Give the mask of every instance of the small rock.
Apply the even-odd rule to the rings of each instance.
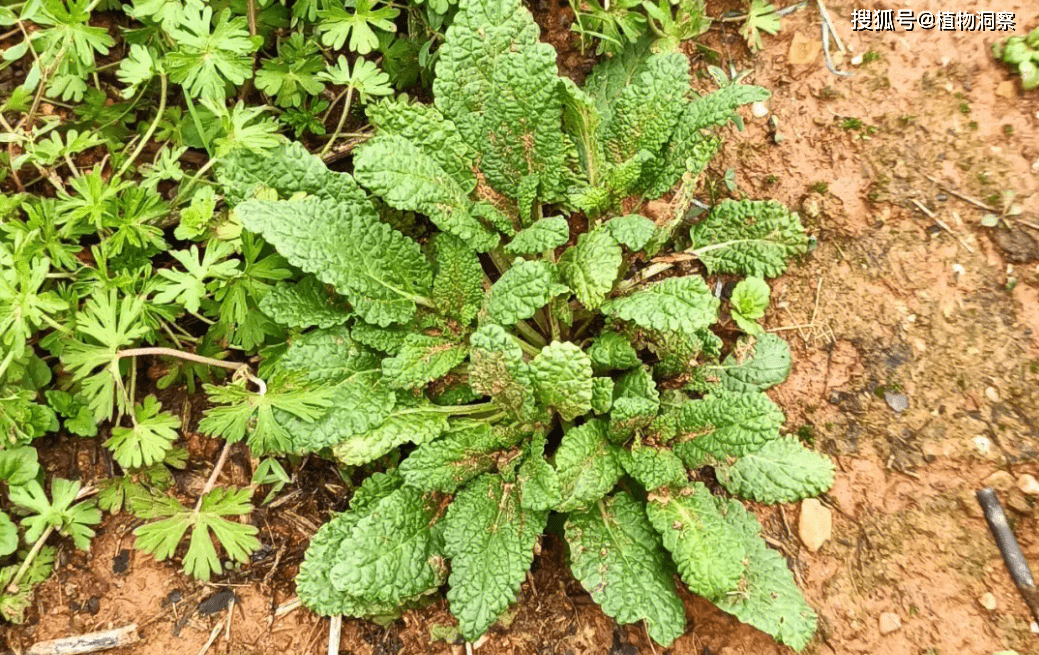
[[[1018,655],[1020,654],[1016,651],[1012,650],[1002,650],[1004,651],[999,651],[992,654],[994,655]]]
[[[762,102],[758,101],[751,104],[751,111],[752,115],[756,118],[763,118],[768,115],[769,112],[767,106]]]
[[[997,607],[997,601],[994,595],[990,592],[987,592],[981,596],[978,601],[981,606],[990,611],[994,611]]]
[[[1029,515],[1032,511],[1032,507],[1025,495],[1015,488],[1009,491],[1006,495],[1006,505],[1013,510],[1023,515]]]
[[[985,390],[985,394],[989,401],[995,403],[999,403],[999,396],[998,392],[994,387],[988,386]]]
[[[896,631],[902,627],[900,617],[894,613],[887,612],[881,614],[879,618],[879,630],[882,635],[887,635]]]
[[[854,56],[851,60],[851,64],[855,66],[860,66],[863,62],[863,58],[864,60],[863,54],[859,54]]]
[[[808,65],[814,63],[822,49],[820,41],[808,38],[800,33],[795,33],[790,45],[788,53],[788,62],[792,65]]]
[[[1026,495],[1035,496],[1039,495],[1039,481],[1033,475],[1023,474],[1017,480],[1017,486],[1020,491]]]
[[[1015,84],[1013,81],[1007,80],[998,84],[995,91],[995,95],[1010,99],[1015,98],[1017,94]]]
[[[830,539],[832,532],[832,512],[817,499],[810,498],[802,501],[799,522],[799,535],[806,548],[812,552],[817,552],[825,542]]]
[[[974,437],[973,442],[975,448],[980,454],[985,455],[990,454],[992,444],[991,440],[987,437],[981,435]]]
[[[984,486],[993,488],[1000,491],[1007,491],[1015,486],[1015,481],[1012,475],[1004,471],[997,471],[986,478],[982,482]]]
[[[885,391],[884,396],[885,400],[891,409],[897,413],[901,413],[907,409],[909,405],[908,397],[905,394],[896,392]]]

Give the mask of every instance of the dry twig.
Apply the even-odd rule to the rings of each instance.
[[[139,638],[136,624],[131,624],[120,628],[91,633],[60,639],[38,642],[25,651],[23,655],[74,655],[90,653],[113,648],[128,646],[137,642]]]

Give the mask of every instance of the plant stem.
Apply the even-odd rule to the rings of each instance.
[[[448,406],[437,406],[424,408],[423,411],[432,411],[442,413],[447,413],[456,416],[463,416],[481,413],[489,410],[496,409],[492,401],[468,405]]]
[[[174,200],[173,205],[175,206],[179,204],[189,191],[190,192],[198,182],[202,175],[208,171],[219,159],[215,157],[213,157],[208,160],[206,164],[196,171],[195,175],[184,184]]]
[[[348,90],[342,113],[336,128],[332,136],[320,152],[318,156],[324,156],[331,148],[334,143],[340,136],[351,108],[354,88],[351,84]]]
[[[15,574],[7,588],[8,593],[17,593],[19,584],[23,578],[32,562],[38,554],[47,539],[54,530],[54,526],[47,526],[35,543],[23,562]]]
[[[543,347],[547,344],[547,340],[531,326],[526,321],[520,320],[515,325],[517,331],[535,346]]]
[[[145,347],[140,348],[120,350],[115,354],[119,358],[153,355],[174,357],[199,363],[226,368],[237,371],[243,368],[248,368],[248,364],[236,362],[229,362],[164,347]]]
[[[540,354],[540,349],[532,345],[521,339],[518,339],[517,341],[522,350],[528,355],[532,357],[535,357]]]
[[[225,443],[212,472],[207,480],[203,489],[199,496],[194,510],[196,514],[199,512],[204,498],[214,487],[221,471],[227,460],[232,443],[225,440]]]
[[[3,380],[3,375],[6,370],[10,364],[13,360],[14,356],[14,349],[9,350],[4,358],[0,363],[0,380]]]
[[[160,100],[156,115],[134,152],[120,168],[115,177],[121,177],[129,168],[141,153],[156,130],[165,110],[167,91],[167,79],[165,74],[160,72]]]

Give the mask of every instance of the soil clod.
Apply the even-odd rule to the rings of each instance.
[[[124,574],[129,570],[130,552],[128,549],[121,549],[117,555],[112,559],[112,567],[113,573],[120,574]]]
[[[200,602],[198,606],[198,613],[202,615],[209,615],[217,613],[225,609],[235,597],[234,592],[229,589],[221,589]]]

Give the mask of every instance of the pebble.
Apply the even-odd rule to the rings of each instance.
[[[799,522],[799,537],[809,551],[816,552],[821,548],[824,543],[830,539],[832,532],[832,511],[823,505],[818,499],[811,498],[802,501]]]
[[[985,390],[985,395],[991,402],[995,403],[999,403],[999,395],[997,390],[993,386],[988,386]]]
[[[990,487],[1000,491],[1007,491],[1015,486],[1015,481],[1013,477],[1010,473],[1001,470],[992,474],[983,480],[983,486]]]
[[[751,104],[751,111],[752,115],[756,118],[763,118],[769,114],[768,109],[763,102],[758,101]]]
[[[990,453],[992,444],[990,438],[981,435],[974,437],[973,441],[975,448],[980,454],[985,455]]]
[[[855,66],[860,66],[863,62],[863,54],[859,54],[854,56],[851,60],[851,64]]]
[[[897,614],[888,612],[886,613],[882,613],[879,618],[879,630],[882,635],[887,635],[900,629],[902,626],[900,618]]]
[[[1006,495],[1006,505],[1013,510],[1023,515],[1028,515],[1032,513],[1032,506],[1028,501],[1024,494],[1015,488],[1010,490]]]
[[[908,398],[905,394],[896,392],[885,391],[884,396],[885,400],[891,409],[897,413],[900,413],[908,408],[909,404]]]
[[[997,601],[994,595],[990,592],[987,592],[981,596],[978,601],[981,606],[987,610],[994,611],[997,607]]]
[[[1039,495],[1039,481],[1033,475],[1023,474],[1017,480],[1017,486],[1020,491],[1026,495],[1035,496]]]

